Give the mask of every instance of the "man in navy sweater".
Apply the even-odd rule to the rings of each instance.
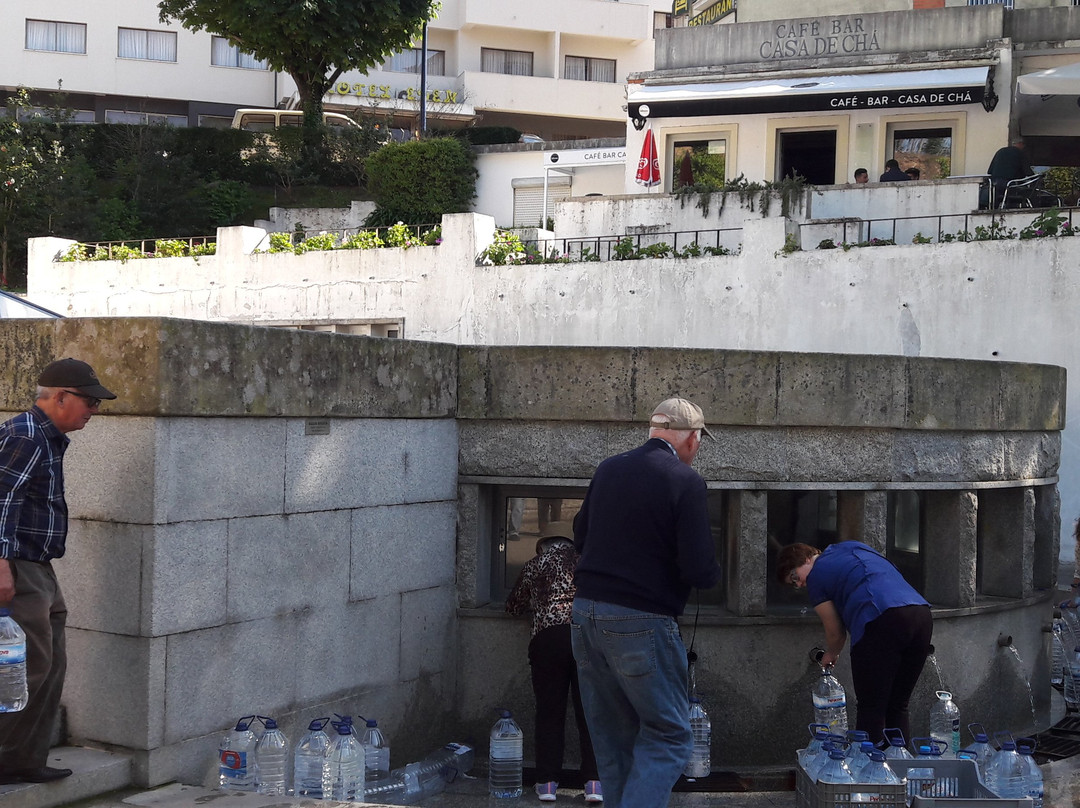
[[[577,590],[573,608],[572,637],[584,708],[593,742],[607,808],[656,808],[667,804],[671,789],[687,764],[692,746],[687,689],[688,662],[676,619],[682,613],[692,587],[711,588],[722,574],[716,561],[707,508],[705,480],[690,467],[700,446],[702,432],[710,436],[700,408],[685,399],[673,398],[660,403],[650,419],[649,441],[636,449],[607,459],[598,466],[574,525],[576,550],[582,555],[574,575]]]

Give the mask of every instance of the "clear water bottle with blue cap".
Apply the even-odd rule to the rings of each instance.
[[[987,781],[986,776],[987,767],[995,751],[986,732],[980,723],[972,723],[967,726],[974,742],[967,748],[975,754],[975,759],[980,779],[985,785]]]
[[[1052,647],[1050,680],[1052,686],[1064,687],[1064,671],[1067,659],[1065,643],[1063,639],[1066,635],[1063,618],[1054,617],[1052,621],[1051,642]]]
[[[1023,761],[1017,751],[1015,741],[1010,738],[1001,740],[1001,748],[993,758],[988,768],[988,780],[987,787],[1003,800],[1018,800],[1027,796],[1025,779],[1026,769]]]
[[[811,739],[806,748],[798,750],[798,759],[799,765],[806,771],[808,762],[814,758],[819,753],[822,746],[829,736],[828,727],[823,724],[812,724],[808,725],[808,729],[811,735]]]
[[[834,749],[829,752],[829,758],[822,767],[816,778],[819,782],[834,784],[854,783],[854,781],[843,750]]]
[[[385,735],[379,727],[376,719],[366,719],[362,716],[358,716],[359,720],[365,723],[365,729],[361,739],[365,752],[366,773],[368,778],[377,777],[390,773],[390,745]]]
[[[806,769],[807,776],[813,781],[818,779],[821,771],[825,764],[829,762],[832,753],[838,750],[843,757],[843,739],[838,736],[834,736],[830,735],[830,739],[824,742],[818,754],[813,759],[809,760]]]
[[[831,732],[843,734],[848,728],[846,704],[846,693],[842,685],[826,666],[821,666],[821,675],[816,681],[812,690],[812,697],[814,708],[814,722],[829,725]],[[824,650],[815,648],[810,652],[819,664]]]
[[[860,749],[854,756],[849,759],[849,767],[856,782],[863,782],[862,778],[862,773],[871,760],[870,753],[877,750],[873,742],[865,740],[860,742]]]
[[[1024,767],[1025,796],[1032,798],[1032,808],[1043,808],[1044,782],[1042,772],[1033,756],[1037,744],[1034,738],[1021,738],[1016,741],[1017,749]]]
[[[26,671],[26,660],[27,654],[25,633],[11,615],[9,607],[0,608],[0,713],[15,712],[23,710],[28,700],[28,691]]]
[[[220,741],[218,750],[219,762],[219,787],[224,790],[255,791],[254,749],[257,739],[250,727],[256,716],[252,715],[240,718],[234,729],[230,730]]]
[[[288,781],[289,742],[272,717],[258,716],[265,728],[258,738],[254,748],[256,791],[262,795],[283,796],[288,795]]]
[[[906,742],[901,728],[886,728],[883,732],[885,738],[888,744],[884,751],[886,759],[907,760],[913,759],[913,756],[906,746]]]
[[[328,716],[310,721],[308,730],[297,743],[294,754],[294,796],[315,799],[323,799],[323,769],[331,740],[324,730],[329,721]]]
[[[861,745],[863,741],[869,740],[869,732],[862,730],[849,729],[845,734],[846,743],[845,750],[845,754],[848,759],[848,764],[853,772],[852,763],[861,753]]]
[[[875,784],[879,785],[883,784],[896,785],[902,782],[900,777],[889,767],[883,750],[872,748],[868,753],[867,763],[860,771],[855,780],[860,783]]]
[[[363,801],[365,790],[365,760],[363,746],[354,734],[350,716],[339,716],[340,721],[330,723],[337,733],[332,739],[327,754],[323,778],[323,799],[343,801]]]
[[[522,778],[523,734],[509,710],[498,708],[500,717],[491,728],[489,739],[489,793],[496,798],[516,798],[522,795]]]

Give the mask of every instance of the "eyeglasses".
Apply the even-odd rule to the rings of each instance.
[[[91,396],[75,391],[65,389],[62,391],[78,397],[86,401],[87,406],[90,410],[99,407],[102,402],[100,398]]]

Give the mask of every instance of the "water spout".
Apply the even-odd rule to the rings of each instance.
[[[997,646],[1003,648],[1007,648],[1013,645],[1013,639],[1011,635],[1007,635],[1003,633],[998,635],[997,642]]]

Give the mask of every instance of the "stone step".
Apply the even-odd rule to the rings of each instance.
[[[71,768],[73,772],[72,776],[47,784],[24,784],[0,785],[0,804],[5,808],[53,808],[70,804],[129,787],[132,781],[130,758],[124,755],[82,747],[55,747],[50,752],[47,765],[58,768]]]

